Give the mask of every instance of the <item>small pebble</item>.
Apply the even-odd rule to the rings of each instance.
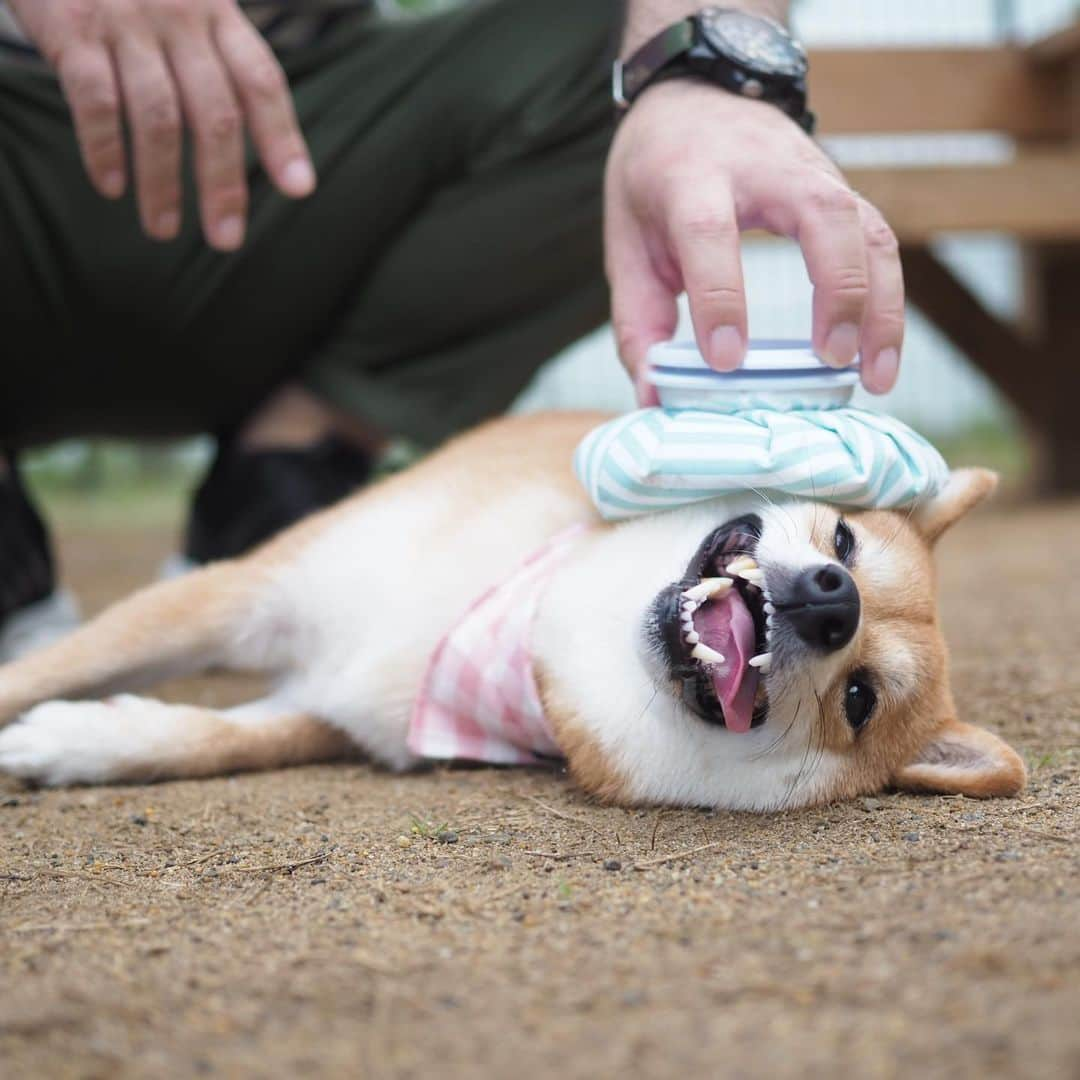
[[[441,843],[448,844],[456,844],[459,838],[457,833],[453,831],[447,830],[439,832],[436,836],[436,840]]]
[[[399,848],[406,849],[411,847],[411,841],[409,837],[402,835],[397,838],[396,844]]]
[[[903,834],[902,838],[906,841],[912,843],[919,842],[920,838],[920,834],[916,832],[910,832]]]
[[[139,814],[135,814],[130,817],[131,824],[142,827],[148,825],[148,819],[144,816]]]
[[[608,859],[602,864],[605,871],[618,871],[622,869],[622,864],[619,860],[613,859]]]

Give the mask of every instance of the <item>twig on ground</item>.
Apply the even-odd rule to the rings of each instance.
[[[574,816],[551,806],[543,802],[538,798],[529,794],[526,798],[533,802],[542,809],[556,817],[590,829],[601,835],[605,835],[603,829],[586,819]]]
[[[655,850],[657,836],[659,828],[665,813],[664,809],[657,812],[655,821],[651,836],[649,850],[651,852]]]
[[[1075,837],[1070,837],[1057,833],[1037,829],[1025,826],[1019,826],[1017,830],[1023,833],[1029,835],[1061,843],[1075,843]]]
[[[331,854],[328,850],[306,859],[277,864],[268,864],[253,866],[237,866],[232,869],[240,872],[291,872],[301,867],[321,862],[329,858]]]
[[[653,867],[718,848],[724,845],[727,841],[716,841],[685,849],[662,856],[637,862],[633,865],[635,870],[641,870]]]
[[[12,933],[32,933],[49,931],[60,932],[78,932],[99,931],[127,927],[148,925],[151,921],[147,918],[134,918],[115,922],[99,922],[80,924],[45,923],[25,924],[12,928]]]
[[[530,850],[525,850],[522,854],[550,859],[557,861],[566,861],[574,858],[594,855],[597,853],[593,850],[574,852],[550,852]]]

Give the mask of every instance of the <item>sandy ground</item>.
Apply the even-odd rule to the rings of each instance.
[[[0,781],[0,1070],[7,1076],[610,1076],[832,1077],[949,1076],[1077,1077],[1080,1073],[1080,920],[1077,831],[1080,802],[1080,504],[987,513],[949,537],[942,555],[944,603],[965,715],[1006,734],[1024,753],[1033,771],[1030,789],[1018,800],[986,802],[891,795],[767,818],[727,813],[635,811],[593,807],[559,774],[462,769],[398,778],[358,765],[158,786],[35,793]],[[92,529],[67,535],[63,553],[72,579],[92,609],[145,579],[169,545],[164,529],[127,534]],[[169,690],[199,700],[242,695],[242,685],[205,680]]]

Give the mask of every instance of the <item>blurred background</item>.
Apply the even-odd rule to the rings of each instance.
[[[1007,45],[1026,46],[1076,22],[1080,9],[1075,0],[907,0],[903,3],[868,4],[859,0],[795,0],[794,29],[812,51],[836,56],[840,50],[863,50],[868,56],[895,57],[893,50],[946,49]],[[912,307],[899,387],[884,399],[861,399],[860,404],[893,412],[938,442],[954,462],[977,461],[1001,468],[1011,484],[1022,485],[1032,466],[1032,453],[1022,417],[955,342]],[[164,446],[138,446],[101,442],[69,442],[32,455],[30,480],[60,517],[114,515],[118,505],[137,519],[180,515],[182,501],[210,453],[205,439]],[[819,98],[824,144],[842,167],[866,175],[903,175],[927,177],[929,167],[1006,165],[1015,159],[1021,144],[1005,122],[1002,130],[923,130],[890,122],[888,131],[830,131],[830,117]],[[918,239],[920,250],[938,267],[990,316],[988,327],[1022,324],[1029,309],[1031,278],[1024,237],[1015,230],[983,229],[978,219],[953,232],[946,228]],[[629,384],[619,367],[610,330],[605,327],[551,360],[518,401],[518,409],[596,407],[617,410],[634,406]],[[744,256],[752,335],[806,337],[810,327],[811,291],[800,254],[792,243],[752,235],[745,241]],[[451,5],[458,0],[379,0],[385,11],[404,18]],[[909,91],[903,60],[881,74],[899,100]]]

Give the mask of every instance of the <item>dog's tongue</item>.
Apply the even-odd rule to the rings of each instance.
[[[754,654],[756,635],[752,616],[736,590],[732,590],[718,602],[708,602],[693,614],[694,627],[704,643],[725,657],[724,663],[715,665],[709,672],[724,713],[725,725],[729,731],[742,733],[750,730],[759,677],[758,670],[749,666],[748,662]]]

